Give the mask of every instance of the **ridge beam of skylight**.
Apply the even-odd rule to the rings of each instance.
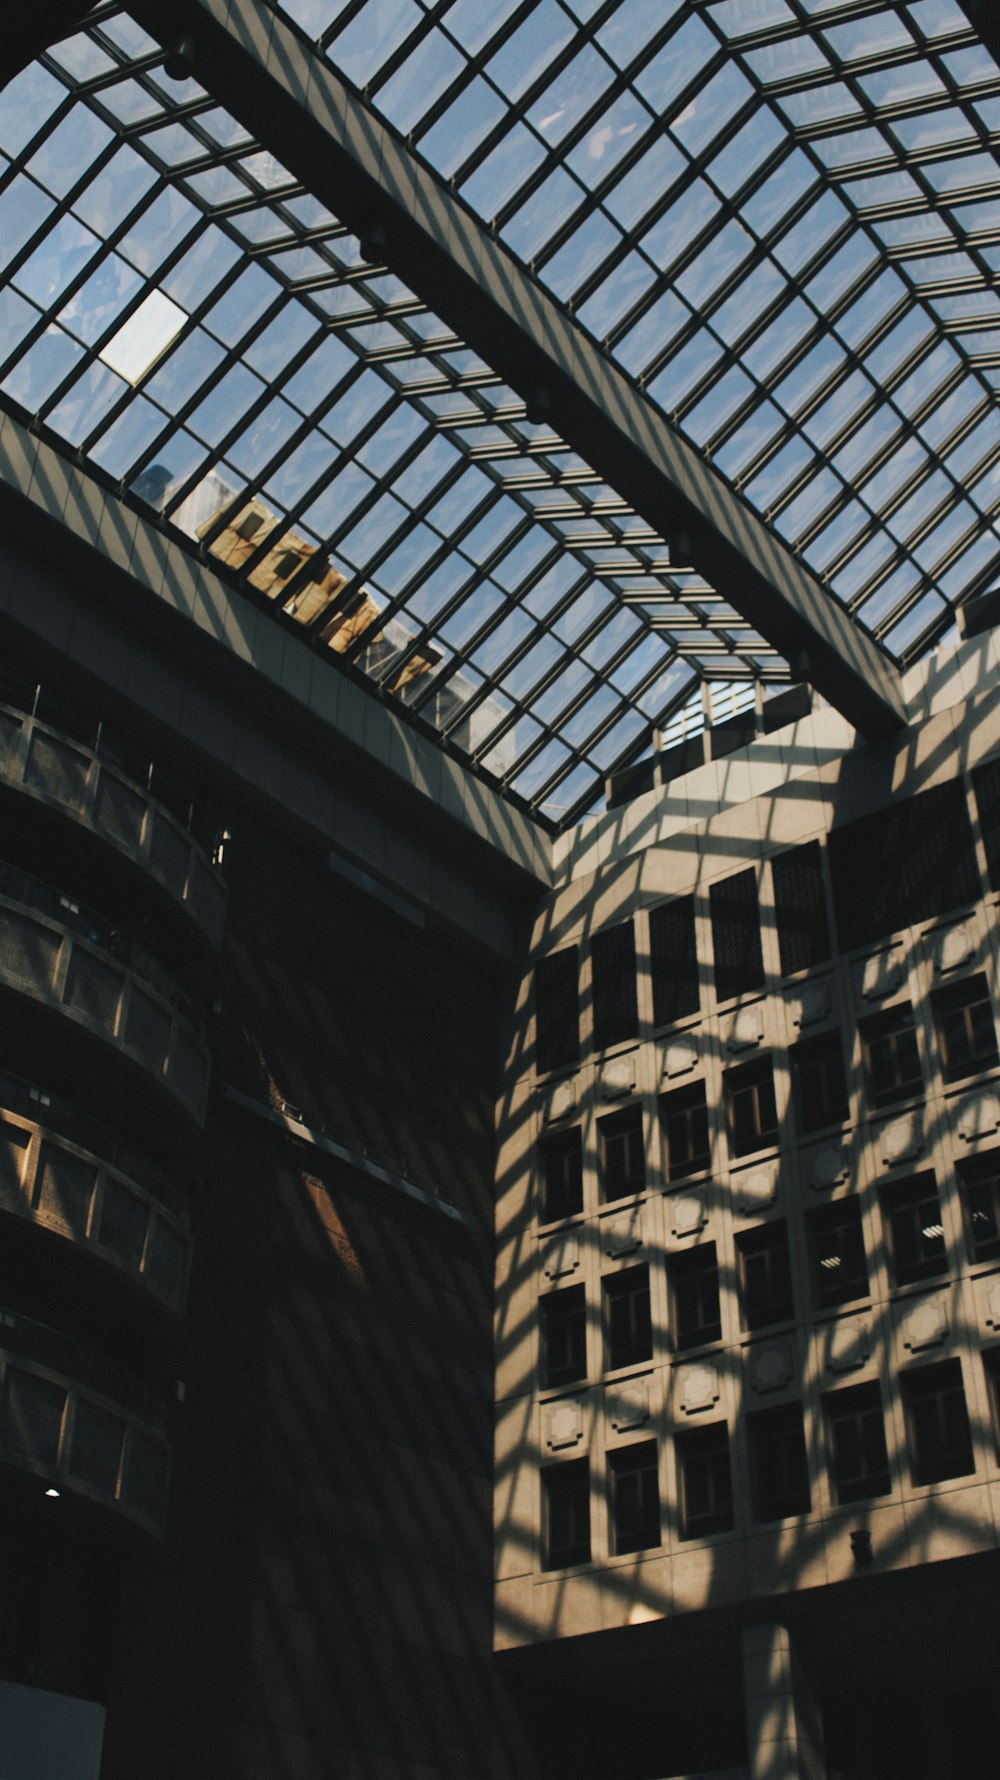
[[[218,0],[133,0],[132,13],[164,45],[190,35],[197,78],[324,203],[361,235],[378,227],[391,268],[516,389],[543,393],[552,424],[655,529],[684,531],[699,570],[730,597],[782,655],[805,649],[814,685],[863,732],[873,737],[905,724],[899,674],[886,656],[748,507],[739,502],[695,449],[600,352],[526,271],[338,78],[331,65],[261,0],[242,0],[237,8]]]

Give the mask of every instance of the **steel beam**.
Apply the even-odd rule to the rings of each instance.
[[[343,83],[328,63],[261,0],[130,0],[132,13],[169,51],[181,44],[194,76],[354,232],[384,241],[384,261],[521,394],[542,391],[550,422],[661,535],[685,533],[695,565],[782,655],[807,658],[810,681],[865,735],[875,737],[905,722],[898,672],[888,658],[762,521],[737,498],[704,458],[591,342],[490,233]]]

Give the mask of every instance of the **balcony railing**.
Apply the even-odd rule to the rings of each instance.
[[[0,777],[68,814],[141,866],[187,913],[216,948],[223,938],[227,893],[225,883],[206,852],[183,822],[156,796],[153,768],[147,769],[146,784],[128,774],[117,761],[103,757],[100,725],[95,724],[91,741],[80,741],[41,719],[25,697],[26,711],[9,699],[0,699]]]
[[[163,1406],[152,1402],[137,1380],[124,1369],[62,1333],[18,1315],[0,1309],[0,1463],[34,1475],[55,1488],[77,1494],[125,1515],[161,1536],[166,1520],[170,1459]]]
[[[130,1274],[179,1316],[184,1309],[191,1242],[187,1209],[178,1190],[138,1152],[112,1132],[65,1101],[15,1077],[0,1073],[0,1210],[14,1212],[81,1245]]]
[[[172,1093],[200,1123],[204,1117],[210,1058],[194,1003],[176,980],[129,934],[11,864],[0,862],[0,979],[46,1004],[54,1005],[137,1062]]]

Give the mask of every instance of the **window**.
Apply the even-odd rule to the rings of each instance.
[[[778,1129],[772,1066],[770,1057],[764,1057],[725,1072],[725,1081],[729,1104],[730,1138],[733,1153],[739,1156],[776,1142]]]
[[[660,1116],[666,1154],[666,1171],[671,1182],[709,1168],[711,1160],[705,1087],[704,1082],[698,1082],[662,1096],[660,1102]]]
[[[547,1221],[573,1216],[582,1210],[583,1198],[582,1132],[578,1126],[543,1138],[539,1144],[543,1190],[543,1219]]]
[[[672,1255],[668,1261],[668,1274],[672,1299],[674,1344],[679,1351],[721,1339],[719,1276],[715,1242]]]
[[[873,1105],[884,1105],[923,1091],[923,1084],[912,1007],[908,1001],[860,1024],[868,1095]]]
[[[868,1296],[868,1278],[860,1202],[855,1196],[807,1214],[806,1221],[811,1257],[814,1301],[819,1309],[853,1301]]]
[[[993,1012],[985,977],[982,973],[934,994],[931,998],[942,1057],[944,1078],[950,1081],[993,1067],[999,1059]]]
[[[573,1382],[586,1376],[586,1310],[584,1285],[579,1285],[547,1294],[539,1300],[542,1338],[541,1372],[545,1387],[549,1388]]]
[[[598,1128],[602,1168],[602,1197],[607,1200],[642,1191],[645,1185],[645,1165],[641,1106],[637,1103],[598,1120]]]
[[[973,1473],[975,1468],[970,1427],[959,1359],[953,1359],[902,1374],[901,1382],[907,1423],[913,1479],[914,1484],[926,1484]]]
[[[650,1360],[652,1353],[652,1337],[649,1268],[644,1264],[604,1277],[603,1285],[607,1363],[609,1368],[614,1369]]]
[[[534,974],[536,1021],[536,1068],[541,1072],[576,1063],[579,1058],[578,982],[577,950],[574,945],[539,961]]]
[[[809,1511],[812,1507],[801,1405],[792,1403],[769,1410],[748,1414],[746,1418],[754,1492],[755,1516],[758,1521],[766,1522]]]
[[[882,1211],[887,1233],[892,1276],[897,1287],[947,1272],[947,1258],[940,1204],[933,1174],[928,1172],[885,1189],[882,1195]]]
[[[764,975],[756,874],[752,868],[710,886],[709,894],[712,931],[716,995],[721,1002],[763,987]]]
[[[975,1263],[1000,1259],[1000,1150],[992,1150],[958,1164],[965,1213],[966,1233],[970,1260]]]
[[[590,1509],[589,1462],[586,1458],[567,1461],[545,1467],[541,1471],[542,1490],[544,1569],[550,1570],[590,1561]]]
[[[594,1041],[595,1048],[603,1048],[636,1036],[638,1031],[636,984],[636,963],[633,925],[631,921],[594,936],[591,946]]]
[[[660,1027],[699,1012],[700,999],[693,896],[689,895],[663,904],[651,910],[649,918],[650,953],[654,1025]]]
[[[611,1519],[614,1551],[618,1554],[639,1551],[659,1546],[661,1542],[661,1525],[657,1442],[648,1440],[609,1453],[609,1480]]]
[[[823,883],[820,841],[813,841],[774,857],[771,863],[775,918],[782,975],[788,975],[824,961],[831,955]]]
[[[812,1132],[830,1125],[843,1122],[848,1117],[848,1094],[839,1035],[833,1032],[796,1044],[790,1052],[799,1126],[803,1133]]]
[[[964,784],[958,778],[834,829],[827,840],[835,915],[841,950],[849,950],[978,899],[981,889]]]
[[[844,1505],[870,1497],[889,1493],[891,1485],[880,1390],[877,1383],[873,1382],[829,1393],[823,1398],[830,1449],[830,1466],[837,1503]]]
[[[794,1312],[788,1239],[784,1220],[759,1227],[737,1238],[736,1243],[742,1299],[744,1326],[751,1331],[791,1318]]]
[[[734,1524],[732,1483],[728,1431],[725,1422],[687,1429],[675,1437],[680,1495],[681,1539],[694,1539],[732,1530]]]

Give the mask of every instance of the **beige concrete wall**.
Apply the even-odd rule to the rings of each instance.
[[[851,1530],[868,1530],[876,1569],[900,1568],[996,1546],[1000,1538],[1000,1462],[982,1356],[1000,1337],[1000,1262],[973,1263],[956,1162],[1000,1146],[1000,1069],[946,1081],[931,996],[947,982],[983,972],[995,1011],[1000,993],[1000,935],[971,786],[964,780],[982,887],[977,900],[787,978],[781,975],[769,861],[776,854],[908,795],[950,782],[1000,749],[1000,712],[990,683],[1000,661],[995,634],[932,662],[909,680],[914,726],[880,747],[856,746],[830,711],[762,743],[765,759],[745,763],[743,800],[713,809],[710,787],[670,787],[656,808],[618,812],[563,846],[561,887],[538,904],[527,968],[515,999],[499,1113],[497,1324],[497,1647],[502,1648],[810,1588],[854,1575]],[[934,1484],[914,1484],[900,1374],[944,1360],[958,1360],[971,1424],[975,1471]],[[823,1400],[827,1392],[873,1381],[880,1384],[891,1481],[889,1493],[847,1505],[837,1503]],[[755,1515],[745,1417],[784,1403],[801,1403],[811,1482],[811,1511],[767,1524]],[[715,995],[708,899],[711,884],[750,866],[758,874],[765,987],[738,1003]],[[662,900],[694,892],[701,990],[700,1011],[674,1028],[653,1028],[647,913]],[[688,1426],[728,1423],[735,1504],[734,1530],[698,1540],[682,1537],[675,1437]],[[885,1188],[928,1169],[937,1177],[948,1271],[908,1286],[894,1284],[883,1211]],[[580,945],[580,1065],[540,1076],[534,1066],[532,967],[541,955]],[[817,1309],[807,1237],[809,1212],[857,1195],[870,1274],[868,1296],[834,1309]],[[635,923],[639,1036],[601,1053],[593,1048],[589,937],[631,917]],[[640,1553],[614,1556],[608,1497],[611,1455],[625,1444],[657,1438],[663,1542]],[[787,1222],[796,1312],[792,1320],[754,1332],[746,1329],[738,1280],[737,1239],[761,1225]],[[563,1571],[543,1567],[541,1467],[582,1456],[590,1458],[591,1562]],[[913,1006],[925,1093],[876,1109],[866,1086],[859,1022],[909,999]],[[802,1135],[793,1116],[788,1049],[802,1038],[840,1031],[850,1100],[844,1124]],[[667,1278],[669,1257],[711,1240],[719,1256],[722,1340],[682,1354],[674,1344]],[[608,1373],[602,1319],[602,1278],[643,1261],[650,1267],[653,1342],[650,1362]],[[732,1154],[724,1100],[723,1071],[765,1053],[773,1059],[779,1138],[756,1153]],[[658,1104],[662,1092],[699,1078],[707,1084],[712,1164],[703,1174],[673,1184],[667,1179]],[[546,1390],[540,1373],[539,1296],[582,1284],[587,1308],[587,1373],[578,1383]],[[646,1190],[611,1203],[600,1198],[597,1119],[618,1106],[638,1102],[644,1114]],[[579,1125],[583,1134],[583,1211],[561,1225],[543,1222],[538,1142],[546,1132]],[[609,1254],[608,1233],[633,1217],[637,1242],[627,1254]],[[783,750],[809,766],[769,785]],[[738,772],[723,761],[688,778]],[[553,1410],[572,1411],[554,1441]],[[621,1397],[640,1409],[622,1420]]]

